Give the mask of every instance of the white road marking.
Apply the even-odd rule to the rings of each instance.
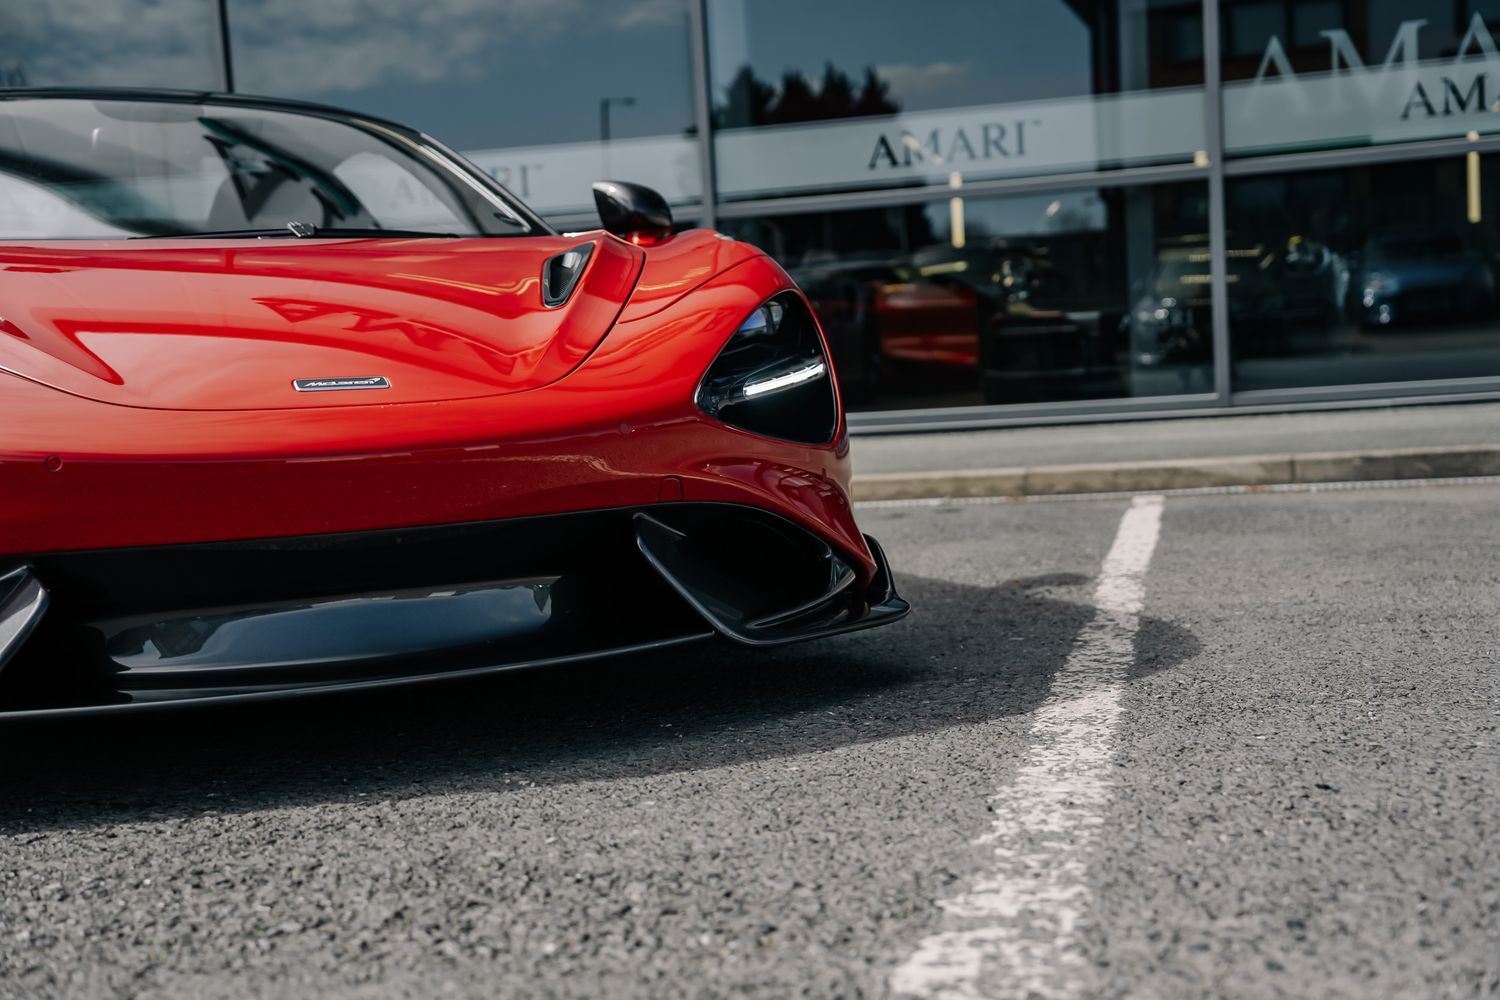
[[[1112,787],[1110,772],[1125,680],[1134,658],[1134,643],[1144,599],[1144,578],[1159,536],[1163,497],[1137,496],[1123,518],[1094,593],[1095,615],[1080,635],[1033,720],[1031,746],[1013,782],[990,798],[995,817],[991,830],[975,842],[992,845],[994,863],[967,893],[941,902],[949,929],[927,937],[890,979],[896,995],[952,1000],[1004,997],[1069,998],[1085,994],[1092,984],[1077,932],[1091,902],[1086,878],[1091,854],[1100,837]]]

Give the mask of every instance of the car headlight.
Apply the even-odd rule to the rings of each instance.
[[[715,359],[697,389],[696,403],[705,414],[730,426],[775,438],[809,444],[825,444],[832,440],[838,424],[838,411],[830,366],[813,315],[801,297],[789,290],[769,299],[748,316]]]

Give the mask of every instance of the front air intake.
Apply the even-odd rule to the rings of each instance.
[[[49,594],[29,568],[23,566],[0,574],[0,670],[27,639],[48,608]]]
[[[769,437],[807,444],[829,444],[838,428],[838,408],[830,365],[813,314],[799,294],[788,290],[760,305],[739,327],[708,370],[697,391],[697,404],[704,413],[730,426]]]

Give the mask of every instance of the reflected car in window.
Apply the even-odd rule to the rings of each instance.
[[[1159,253],[1150,293],[1138,300],[1124,320],[1129,338],[1136,382],[1157,386],[1154,391],[1208,391],[1206,366],[1212,355],[1210,258],[1205,246],[1170,248]],[[1226,255],[1226,279],[1231,289],[1229,319],[1236,333],[1234,344],[1237,356],[1262,356],[1284,348],[1289,330],[1286,288],[1282,282],[1276,254],[1263,245],[1231,246]],[[1334,307],[1331,298],[1314,299],[1320,316]],[[1189,378],[1183,369],[1197,367],[1197,376]]]
[[[939,375],[971,376],[977,365],[978,330],[989,307],[977,288],[957,276],[967,262],[925,252],[889,261],[845,261],[800,266],[791,273],[807,293],[829,339],[841,387],[852,401],[875,402],[922,371]]]
[[[1298,234],[1287,238],[1279,260],[1270,262],[1280,267],[1277,279],[1280,287],[1286,321],[1295,326],[1332,329],[1344,325],[1350,292],[1352,270],[1346,257],[1319,241]]]
[[[1120,328],[1121,312],[1118,293],[1107,281],[1101,284],[1097,275],[1075,274],[1058,261],[1067,246],[1059,241],[1043,246],[1015,246],[1000,242],[988,248],[988,273],[997,301],[980,334],[980,380],[984,401],[994,403],[1018,403],[1062,399],[1100,398],[1125,394],[1123,374],[1126,351]]]
[[[879,315],[881,288],[900,279],[894,266],[886,261],[856,261],[831,262],[793,268],[790,273],[807,295],[827,338],[839,384],[846,400],[859,403],[873,403],[879,399],[885,362]]]
[[[1359,291],[1359,317],[1367,329],[1434,322],[1449,322],[1492,317],[1496,308],[1496,285],[1493,261],[1478,240],[1461,230],[1439,229],[1410,229],[1372,235],[1363,249]]]

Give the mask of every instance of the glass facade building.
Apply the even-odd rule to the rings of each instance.
[[[824,321],[857,431],[1500,395],[1500,0],[817,0],[0,0],[0,86],[107,85],[238,91],[319,101],[414,124],[463,152],[563,229],[594,226],[589,183],[607,176],[658,188],[686,224],[713,226],[760,245],[797,276]]]

